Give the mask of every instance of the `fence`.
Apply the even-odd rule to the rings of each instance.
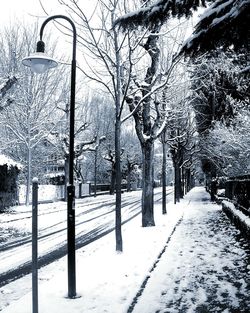
[[[62,200],[65,198],[65,186],[63,185],[39,185],[39,187],[38,198],[39,202],[49,202],[53,201]],[[90,193],[90,184],[76,184],[76,197],[79,198],[83,196],[91,194]],[[20,185],[18,191],[18,203],[21,204],[25,204],[26,190],[26,186],[24,185]],[[32,199],[31,198],[32,189],[30,185],[30,197],[28,198]]]
[[[39,197],[39,202],[49,202],[53,201],[62,200],[65,198],[65,186],[63,185],[39,185],[39,192],[38,199]],[[80,198],[91,195],[94,195],[95,191],[95,185],[92,183],[84,183],[86,184],[78,183],[80,184],[75,184],[75,192],[76,198]],[[24,185],[20,185],[18,191],[18,204],[23,204],[25,203],[26,191],[26,186]],[[96,187],[96,193],[98,194],[102,194],[109,193],[110,189],[110,184],[97,184]],[[123,184],[122,185],[122,191],[127,190],[127,184],[125,183]],[[31,200],[31,195],[32,189],[30,186],[30,198]],[[134,191],[137,188],[133,188]]]
[[[241,175],[243,176],[232,177],[227,180],[225,184],[225,196],[229,199],[234,201],[240,207],[242,207],[249,211],[250,209],[250,175]]]
[[[39,202],[49,202],[53,201],[62,200],[65,198],[65,186],[63,185],[39,185]],[[85,184],[80,183],[75,185],[75,192],[76,198],[81,198],[89,195],[93,195],[94,193],[95,188],[94,184],[89,183],[85,183]],[[26,186],[24,185],[20,185],[18,191],[18,204],[25,204],[26,190]],[[96,190],[97,194],[108,193],[110,189],[110,185],[108,184],[97,184],[96,186]],[[30,185],[30,187],[30,198],[31,200],[31,195],[32,189]],[[122,186],[123,189],[126,186]]]

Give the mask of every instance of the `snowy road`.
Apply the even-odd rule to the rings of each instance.
[[[12,214],[5,214],[0,216],[0,220],[2,231],[11,230],[22,236],[14,237],[8,236],[0,245],[0,257],[1,261],[0,274],[0,286],[3,286],[5,283],[26,274],[30,272],[31,268],[31,236],[30,232],[31,226],[31,215],[30,208],[23,207]],[[88,198],[76,200],[76,247],[79,248],[84,246],[112,231],[114,228],[115,202],[114,196],[106,195],[100,199],[96,198]],[[67,254],[66,237],[66,203],[60,202],[58,203],[48,204],[39,206],[39,216],[38,220],[39,234],[39,266],[46,265]],[[126,223],[140,213],[141,203],[141,191],[136,192],[122,194],[122,222]],[[159,188],[155,194],[155,201],[161,200],[161,191]],[[167,191],[168,195],[172,192],[171,188]]]

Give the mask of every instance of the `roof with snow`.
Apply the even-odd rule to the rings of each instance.
[[[21,169],[23,166],[19,163],[15,161],[9,157],[2,154],[0,154],[0,166],[2,166],[6,164],[8,167],[8,168],[12,166],[12,167],[16,167],[15,166],[19,169]]]

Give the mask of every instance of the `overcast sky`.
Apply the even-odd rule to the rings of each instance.
[[[24,22],[28,24],[36,23],[38,19],[38,25],[41,25],[47,16],[44,12],[40,4],[39,0],[2,0],[0,14],[0,30],[14,23],[22,23]],[[58,0],[41,0],[45,8],[49,15],[60,14],[69,15],[65,11],[62,5],[58,4]],[[58,32],[55,27],[53,28],[53,24],[46,27],[53,29],[53,33],[55,36],[55,41],[60,35],[60,40],[58,41],[59,47],[61,43],[63,46],[68,45],[69,39]],[[80,3],[86,4],[91,0],[80,0]],[[71,43],[69,46],[71,52]]]
[[[26,20],[30,20],[31,22],[37,18],[38,15],[42,21],[45,17],[45,16],[38,0],[2,0],[0,14],[0,28],[7,24],[11,21],[21,20],[20,21]],[[58,0],[42,0],[42,2],[49,15],[58,14],[66,14],[62,6],[58,4]],[[87,11],[91,3],[95,2],[95,0],[80,0],[79,2],[81,7]]]
[[[1,4],[0,17],[0,23],[1,27],[8,25],[10,21],[13,22],[17,20],[23,20],[32,19],[31,14],[37,15],[40,11],[40,15],[42,12],[39,5],[39,1],[37,0],[6,0]]]

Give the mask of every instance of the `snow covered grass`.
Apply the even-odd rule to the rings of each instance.
[[[80,297],[76,299],[67,299],[67,259],[63,258],[39,270],[39,313],[123,313],[127,312],[143,281],[149,277],[146,287],[137,301],[133,313],[174,312],[193,312],[197,309],[206,309],[210,302],[218,306],[219,312],[230,312],[230,308],[239,309],[241,305],[238,294],[244,299],[250,288],[240,270],[245,266],[246,253],[233,238],[233,234],[238,231],[223,225],[225,216],[221,211],[221,207],[210,202],[208,194],[201,188],[195,188],[177,205],[168,202],[168,214],[163,216],[161,212],[161,203],[155,204],[155,215],[156,227],[141,228],[141,215],[123,226],[124,253],[115,253],[115,240],[113,232],[77,251],[77,293]],[[0,309],[4,313],[32,313],[31,275],[29,275],[0,288]],[[167,245],[166,244],[175,226],[183,216],[183,220],[176,230]],[[151,269],[164,247],[167,247],[153,271]],[[229,302],[228,310],[220,310],[220,306],[224,309]],[[235,273],[237,277],[231,276]]]

